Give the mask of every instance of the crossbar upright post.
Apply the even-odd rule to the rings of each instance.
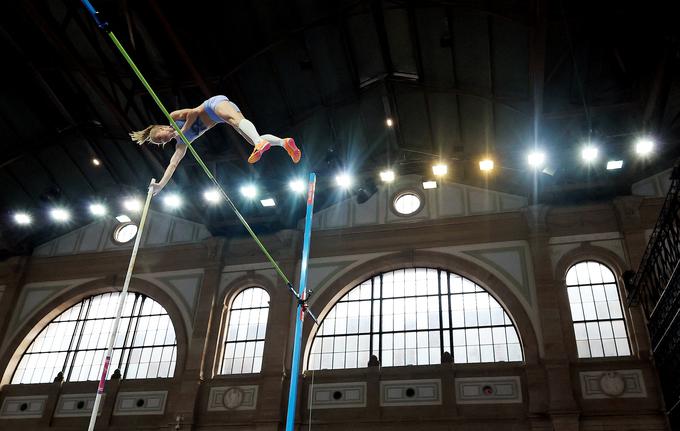
[[[299,299],[296,311],[294,344],[291,367],[291,374],[286,421],[286,431],[293,431],[294,427],[300,364],[302,337],[302,329],[306,306],[306,291],[308,258],[311,240],[312,221],[316,179],[315,173],[310,173],[309,177],[305,223],[300,274],[300,281],[298,295]]]

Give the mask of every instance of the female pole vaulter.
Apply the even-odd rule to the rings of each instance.
[[[253,123],[244,117],[237,105],[230,101],[226,96],[218,95],[210,98],[197,107],[174,111],[170,114],[188,140],[192,142],[215,125],[221,123],[228,123],[255,148],[248,159],[249,164],[256,163],[271,146],[283,147],[287,152],[295,164],[299,162],[301,154],[293,138],[280,138],[271,134],[259,135]],[[130,132],[131,139],[141,145],[147,142],[158,145],[163,145],[175,138],[179,138],[177,132],[169,125],[151,125],[140,131]],[[187,150],[187,145],[177,139],[175,151],[163,176],[159,182],[152,183],[154,196],[161,191],[169,181]]]

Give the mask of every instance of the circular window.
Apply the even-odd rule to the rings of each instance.
[[[403,215],[410,215],[416,212],[420,209],[421,205],[421,198],[416,193],[412,192],[406,192],[397,196],[394,201],[394,208],[397,213]]]
[[[124,244],[132,240],[136,235],[138,230],[138,226],[131,222],[120,224],[114,231],[113,234],[113,240],[117,243]]]

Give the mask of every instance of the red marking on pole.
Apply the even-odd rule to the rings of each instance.
[[[299,317],[300,321],[304,321],[304,317],[307,307],[307,306],[306,302],[304,302],[306,299],[306,295],[303,291],[302,300],[303,301],[300,305],[300,312]]]
[[[112,357],[108,356],[105,359],[104,366],[101,378],[99,384],[98,388],[97,393],[102,394],[104,390],[104,387],[107,374],[110,363],[111,358]]]
[[[308,191],[307,204],[309,205],[313,203],[315,190],[315,183],[310,183],[310,186]]]

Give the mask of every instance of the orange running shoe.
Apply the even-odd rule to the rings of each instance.
[[[301,152],[296,145],[294,138],[284,138],[284,147],[294,163],[299,163],[301,156]]]
[[[248,163],[253,164],[260,160],[262,154],[268,150],[272,146],[267,140],[262,140],[255,146],[251,154],[248,159]]]

